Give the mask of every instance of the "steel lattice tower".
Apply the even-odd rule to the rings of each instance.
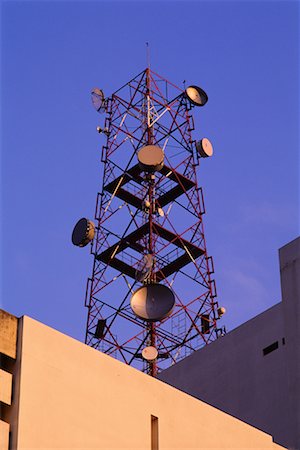
[[[191,111],[194,105],[187,93],[154,72],[149,67],[105,99],[105,121],[103,131],[106,142],[102,147],[103,181],[101,192],[97,196],[95,215],[96,225],[91,251],[94,257],[92,276],[88,279],[85,302],[88,312],[85,340],[87,344],[152,375],[178,361],[195,350],[217,338],[223,331],[217,325],[219,315],[212,257],[207,252],[202,217],[205,211],[202,188],[198,186],[197,175],[200,157],[196,142],[193,138],[194,123]],[[175,295],[176,303],[170,315],[162,320],[149,322],[136,316],[130,305],[130,299],[139,286],[156,283],[169,287]],[[149,175],[142,169],[137,158],[138,151],[146,145],[160,146],[164,153],[164,164],[161,170]],[[154,361],[144,360],[142,350],[148,346],[156,347],[158,355]],[[151,254],[151,267],[145,268],[145,258]]]

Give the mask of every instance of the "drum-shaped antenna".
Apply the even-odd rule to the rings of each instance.
[[[203,158],[209,157],[213,155],[213,148],[212,144],[208,138],[204,138],[199,141],[196,142],[196,148],[198,152],[200,157],[205,157]]]
[[[83,247],[93,240],[95,233],[95,227],[94,223],[90,220],[85,218],[81,218],[76,224],[73,230],[72,237],[72,243],[76,246]]]
[[[164,162],[164,153],[162,149],[158,146],[154,145],[148,145],[143,147],[139,150],[137,155],[140,167],[146,172],[152,173],[156,171],[160,171],[162,169]]]
[[[149,362],[152,362],[156,360],[158,355],[158,352],[156,348],[152,346],[147,346],[149,347],[145,347],[142,351],[142,357]]]
[[[161,321],[171,313],[175,303],[175,297],[173,291],[165,285],[155,284],[150,284],[141,287],[132,295],[130,303],[131,307],[136,316],[149,322]]]
[[[106,107],[106,103],[104,94],[102,90],[98,88],[94,88],[91,92],[91,97],[92,103],[97,112],[101,113],[105,111]]]
[[[192,104],[196,106],[203,106],[207,103],[208,99],[208,97],[204,90],[197,86],[192,85],[192,86],[187,87],[185,91],[186,95]]]

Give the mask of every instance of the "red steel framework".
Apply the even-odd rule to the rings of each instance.
[[[86,336],[87,344],[154,376],[160,371],[175,363],[195,350],[217,338],[223,332],[217,325],[218,318],[215,281],[212,277],[214,271],[212,258],[207,253],[202,217],[205,212],[202,189],[196,181],[200,158],[192,134],[194,123],[191,111],[193,106],[183,90],[147,68],[115,92],[106,101],[106,111],[104,130],[106,141],[102,148],[103,182],[101,191],[97,196],[95,216],[96,222],[96,234],[91,246],[91,252],[94,256],[92,275],[87,282],[85,305],[88,309]],[[172,289],[176,298],[176,304],[170,316],[159,322],[149,323],[137,317],[130,308],[130,298],[136,289],[149,281],[137,281],[142,279],[143,257],[149,253],[153,255],[153,266],[151,270],[150,281],[163,284]],[[143,172],[138,163],[137,151],[148,144],[160,146],[164,152],[164,167],[152,176]],[[159,355],[155,361],[150,362],[143,359],[141,350],[150,345],[156,347]],[[103,325],[99,335],[99,324]]]

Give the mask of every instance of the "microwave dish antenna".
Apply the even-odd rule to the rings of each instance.
[[[219,318],[221,318],[226,312],[226,308],[224,307],[219,307],[217,311],[218,313]]]
[[[199,141],[196,142],[196,148],[200,157],[206,158],[207,157],[211,157],[213,154],[213,148],[212,144],[208,138],[204,138]]]
[[[205,91],[199,87],[194,85],[190,85],[192,86],[187,87],[185,91],[185,93],[190,102],[195,106],[203,106],[207,103],[208,99],[208,97]]]
[[[139,150],[137,155],[139,163],[141,169],[148,173],[152,173],[156,171],[160,171],[163,167],[164,163],[164,152],[159,146],[155,145],[148,145],[143,147]]]
[[[76,224],[73,230],[72,235],[72,242],[75,246],[84,247],[90,242],[93,240],[95,233],[95,227],[94,223],[90,220],[86,218],[81,218]]]
[[[94,88],[91,92],[91,97],[92,103],[94,107],[97,112],[102,113],[106,111],[107,102],[105,98],[104,94],[102,90],[98,88]]]
[[[164,285],[154,283],[156,284],[151,284],[140,287],[133,295],[130,302],[132,309],[136,316],[148,322],[154,322],[161,321],[170,315],[175,304],[175,295],[171,289]]]
[[[158,353],[157,349],[153,346],[147,346],[149,347],[145,347],[142,351],[142,356],[145,360],[149,362],[153,362],[157,359],[158,355]]]

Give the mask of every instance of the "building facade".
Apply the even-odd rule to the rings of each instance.
[[[127,450],[254,449],[277,449],[282,448],[274,442],[271,436],[159,380],[149,376],[26,316],[19,320],[1,310],[0,319],[0,350],[1,356],[0,387],[0,450],[99,450],[104,449]]]
[[[229,414],[273,436],[275,441],[286,448],[300,450],[300,237],[279,249],[282,301],[271,308],[235,329],[223,337],[200,350],[159,374],[160,379]]]

